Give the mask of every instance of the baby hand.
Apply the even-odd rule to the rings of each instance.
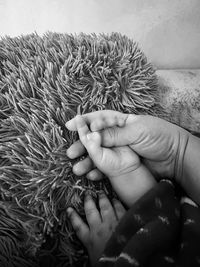
[[[111,183],[113,188],[120,198],[127,206],[131,206],[139,198],[152,188],[156,182],[154,178],[148,169],[141,163],[139,158],[137,154],[128,146],[123,146],[113,147],[107,148],[102,146],[102,139],[101,132],[91,132],[88,127],[85,121],[83,116],[76,116],[73,120],[73,125],[75,122],[75,130],[77,130],[79,134],[80,140],[88,152],[89,158],[85,159],[85,162],[92,160],[97,168],[95,172],[95,170],[91,171],[91,169],[86,166],[85,173],[83,168],[83,174],[89,172],[89,174],[93,173],[98,174],[97,170],[99,170],[103,173],[107,175]],[[112,111],[109,111],[109,117],[102,117],[95,121],[93,121],[93,128],[99,129],[117,125],[123,126],[131,118],[127,118],[119,123],[118,119],[122,116],[112,116]],[[84,166],[80,160],[79,165],[79,169]],[[87,176],[89,179],[91,178]],[[69,126],[70,129],[70,123]]]
[[[75,118],[76,129],[78,132],[80,140],[86,149],[90,157],[97,168],[107,176],[111,179],[114,177],[118,177],[129,173],[137,169],[140,165],[140,160],[136,153],[131,149],[127,146],[116,147],[110,148],[102,147],[101,132],[91,132],[83,117],[84,116],[77,115]],[[99,121],[101,123],[101,127],[109,127],[110,124],[105,122]],[[122,126],[124,122],[120,120],[119,124]],[[112,124],[118,121],[113,121],[109,122]]]

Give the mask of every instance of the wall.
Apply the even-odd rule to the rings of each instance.
[[[159,68],[195,68],[200,67],[200,0],[33,0],[0,0],[0,35],[8,35],[13,36],[30,33],[36,30],[40,35],[49,30],[53,31],[73,33],[82,31],[87,33],[94,32],[106,32],[119,31],[139,42],[140,46],[145,52],[149,59]]]

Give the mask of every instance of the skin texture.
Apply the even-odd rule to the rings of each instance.
[[[139,156],[128,146],[108,147],[102,147],[102,138],[100,130],[116,126],[119,127],[124,127],[127,122],[131,120],[131,115],[122,117],[117,111],[117,115],[113,112],[108,111],[106,117],[100,117],[92,122],[90,125],[87,125],[85,118],[79,115],[75,117],[76,128],[78,132],[80,140],[86,149],[89,155],[86,162],[96,167],[96,170],[98,170],[105,174],[109,179],[113,188],[121,200],[128,206],[130,206],[139,198],[155,185],[155,179],[145,165],[141,163]],[[91,132],[89,128],[94,129],[98,131]]]
[[[119,186],[120,191],[124,180],[128,177],[127,185],[133,190],[129,192],[136,193],[130,185],[133,180],[133,176],[128,176],[132,171],[136,171],[141,164],[139,157],[140,156],[145,164],[158,179],[162,178],[175,179],[195,201],[200,204],[199,194],[200,166],[199,168],[200,144],[199,139],[194,137],[182,128],[167,122],[161,119],[150,116],[130,115],[112,111],[99,111],[79,116],[67,122],[66,126],[69,130],[78,131],[80,140],[76,142],[68,149],[67,154],[69,158],[76,158],[84,155],[88,151],[88,157],[74,166],[73,170],[75,174],[80,175],[86,174],[89,179],[98,180],[102,178],[102,172],[109,176],[111,181],[115,179],[115,184]],[[90,213],[94,213],[94,222],[93,227],[86,228],[77,213],[71,207],[68,211],[72,224],[78,236],[88,250],[92,264],[94,264],[102,252],[107,240],[104,234],[108,229],[114,229],[118,222],[113,212],[110,212],[110,216],[106,222],[101,220],[97,221],[101,212],[96,212],[97,208],[93,202]],[[123,159],[128,157],[124,156],[129,154],[131,161],[126,165],[122,164]],[[105,201],[104,209],[108,209],[111,206]],[[110,237],[112,231],[108,231],[106,237]],[[120,168],[115,172],[110,166],[116,168]],[[122,170],[118,180],[116,175]],[[133,166],[129,165],[132,160]],[[99,245],[97,239],[101,240]],[[121,169],[122,165],[126,167]],[[90,245],[87,244],[90,239]],[[88,224],[90,225],[89,220],[88,216]],[[134,203],[134,199],[130,200]],[[85,207],[85,212],[88,212]]]
[[[185,130],[173,124],[161,119],[152,116],[144,115],[129,115],[120,113],[120,119],[124,121],[124,127],[115,126],[104,129],[101,130],[101,145],[106,148],[125,146],[129,146],[138,156],[142,157],[143,161],[145,164],[156,178],[166,178],[175,179],[181,183],[181,179],[183,170],[183,163],[184,155],[190,134]],[[115,111],[99,111],[82,115],[87,124],[90,125],[90,130],[93,131],[100,129],[98,121],[109,120],[114,116]],[[78,163],[79,164],[74,170],[75,174],[78,170],[82,170],[82,174],[87,174],[89,177],[91,170],[96,179],[101,178],[100,172],[95,170],[95,166],[92,164],[88,164],[91,160],[90,158],[86,158],[86,160]],[[77,141],[68,149],[67,154],[70,158],[78,158],[86,152],[84,145],[79,141]],[[77,131],[76,124],[76,118],[71,119],[73,120],[68,121],[66,125],[69,130]],[[116,112],[117,117],[119,112]]]
[[[117,200],[113,198],[112,204],[108,199],[104,193],[99,195],[98,205],[99,203],[99,210],[98,210],[94,201],[90,195],[86,195],[84,205],[85,215],[86,213],[87,224],[83,222],[83,221],[76,211],[74,209],[70,208],[67,210],[68,216],[71,221],[73,227],[78,237],[86,248],[88,252],[90,260],[92,267],[97,261],[102,254],[106,243],[112,234],[119,221],[125,213],[125,209],[121,203]]]
[[[76,129],[78,132],[81,143],[87,151],[89,156],[85,161],[85,168],[95,166],[94,170],[90,172],[89,178],[92,179],[91,174],[97,174],[97,179],[101,178],[101,172],[107,175],[110,180],[113,187],[119,196],[127,206],[131,206],[134,202],[150,189],[154,186],[155,182],[154,178],[145,166],[141,163],[137,154],[128,146],[123,146],[111,148],[102,147],[102,140],[100,130],[115,126],[124,127],[128,119],[130,119],[129,116],[120,113],[114,114],[108,112],[109,116],[108,118],[102,117],[95,121],[90,125],[87,124],[83,116],[77,116],[75,119]],[[120,202],[114,199],[112,205],[103,193],[99,196],[99,212],[93,200],[90,196],[86,195],[84,207],[88,225],[86,225],[74,209],[70,208],[68,210],[68,215],[71,221],[72,225],[78,236],[88,251],[89,257],[92,265],[94,265],[103,252],[106,243],[116,226],[119,220],[126,211]],[[76,167],[80,176],[84,171],[83,165],[77,168],[77,164]],[[91,132],[89,127],[97,131]]]

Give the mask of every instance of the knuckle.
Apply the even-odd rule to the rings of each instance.
[[[98,237],[102,237],[104,234],[104,233],[103,229],[99,228],[101,229],[97,230],[97,233],[96,233]]]
[[[119,119],[117,115],[115,115],[113,119],[114,124],[118,124],[117,123]]]
[[[94,122],[91,122],[90,127],[91,132],[92,131],[96,131],[96,121],[92,121]]]
[[[91,125],[91,130],[94,131],[101,130],[104,126],[104,120],[105,119],[101,118],[98,120],[94,121]]]
[[[136,153],[132,153],[132,165],[135,166],[139,166],[141,163],[141,161],[139,157]]]
[[[106,121],[106,124],[111,127],[117,125],[117,119],[116,114],[114,117],[110,118],[109,117]]]

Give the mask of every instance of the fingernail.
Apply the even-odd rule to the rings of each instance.
[[[67,148],[66,153],[69,158],[69,153]]]
[[[72,120],[74,119],[72,119],[70,120],[65,123],[65,127],[69,129],[72,123]]]
[[[121,118],[120,118],[118,122],[118,126],[121,127],[123,127],[125,124],[125,120]]]
[[[87,174],[87,178],[91,180],[95,180],[96,178],[96,173],[92,172]]]
[[[92,198],[90,193],[87,191],[85,193],[85,200],[88,200]]]
[[[67,156],[70,158],[72,158],[70,157],[74,155],[71,153],[69,147],[66,151]]]
[[[69,207],[67,209],[67,216],[69,217],[73,211],[73,208]]]
[[[69,121],[65,123],[65,127],[68,128],[69,122]]]
[[[105,193],[102,191],[100,191],[98,195],[99,195],[99,198],[103,198],[106,197]]]
[[[80,176],[80,170],[81,172],[80,168],[79,163],[78,161],[76,164],[75,163],[72,169],[73,173],[77,175],[78,176]]]
[[[91,141],[95,141],[94,142],[98,141],[99,137],[99,132],[91,132],[87,134],[87,139]]]

